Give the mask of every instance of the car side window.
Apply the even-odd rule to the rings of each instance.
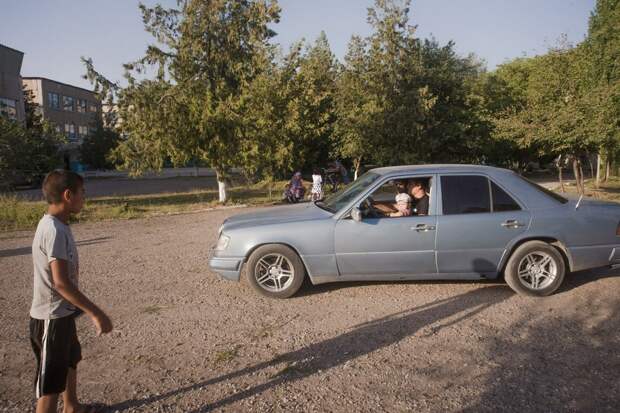
[[[491,180],[491,191],[493,203],[493,212],[512,211],[521,210],[521,208],[515,200],[497,185]]]
[[[461,176],[441,176],[441,186],[443,214],[447,215],[491,212],[491,206],[488,180],[486,177],[474,175],[465,175]]]

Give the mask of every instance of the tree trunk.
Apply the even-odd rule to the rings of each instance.
[[[607,155],[606,163],[605,180],[606,181],[608,181],[610,177],[611,169],[611,160],[609,155]]]
[[[585,182],[582,165],[582,163],[579,159],[578,164],[579,174],[580,186],[582,190],[582,194],[586,193],[585,192]]]
[[[216,177],[218,185],[219,195],[219,202],[224,204],[227,200],[227,186],[224,174],[218,169],[216,167]]]
[[[601,158],[600,151],[597,155],[596,170],[596,176],[595,185],[597,189],[599,189],[601,181]]]
[[[361,164],[362,157],[361,159],[361,157],[354,160],[354,169],[355,167],[354,176],[354,180],[358,180],[357,179],[359,175],[359,171]]]
[[[577,189],[579,193],[579,194],[583,194],[583,192],[581,187],[581,183],[579,173],[579,162],[577,158],[578,157],[574,157],[572,162],[573,166],[573,171],[575,179]]]
[[[560,186],[562,193],[566,192],[565,190],[563,178],[563,171],[562,160],[562,156],[561,154],[558,158],[557,164],[558,170],[558,175]]]
[[[590,179],[593,179],[594,177],[594,169],[592,160],[592,156],[588,153],[587,158],[588,163],[591,174],[590,175]]]

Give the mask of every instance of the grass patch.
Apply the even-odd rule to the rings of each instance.
[[[152,306],[148,306],[141,309],[141,312],[147,314],[158,314],[163,310],[167,308],[162,306],[156,305],[150,305]]]
[[[73,218],[73,222],[88,222],[115,219],[133,219],[161,215],[197,211],[218,206],[218,191],[214,189],[180,193],[110,197],[104,197],[88,199],[81,213]],[[0,231],[33,230],[48,206],[42,201],[25,201],[20,199],[15,195],[0,195]],[[250,186],[234,186],[229,191],[229,199],[226,205],[236,205],[240,204],[255,205],[271,204],[279,201],[286,181],[280,181],[272,183],[263,182]],[[620,202],[620,178],[614,177],[596,189],[592,180],[586,181],[586,195],[596,198]],[[574,185],[565,185],[568,193],[577,193]],[[269,186],[273,196],[269,197]],[[559,187],[554,189],[559,193]]]
[[[595,181],[591,179],[585,180],[585,196],[597,199],[620,202],[620,177],[611,177],[608,181],[601,183],[600,187],[596,189]],[[573,180],[569,184],[565,183],[566,194],[571,194],[576,195],[578,192]],[[554,191],[562,195],[559,185],[553,188]]]
[[[180,193],[110,197],[87,199],[85,205],[80,214],[73,218],[71,222],[88,222],[115,219],[131,219],[176,213],[190,212],[218,206],[218,191],[214,189]],[[15,195],[0,195],[0,231],[28,230],[34,229],[47,207],[46,203],[42,201],[25,201],[20,199]],[[266,182],[250,186],[237,186],[228,190],[229,199],[225,205],[236,205],[240,204],[255,205],[268,204],[280,201],[281,193],[286,181],[272,183],[272,198],[269,197],[269,186]]]
[[[47,206],[45,202],[26,202],[19,200],[15,195],[0,195],[0,231],[7,231],[23,229],[29,229],[34,228],[46,210]]]
[[[235,359],[238,355],[238,351],[240,347],[238,345],[234,347],[234,348],[226,350],[216,352],[214,361],[216,364],[229,362]]]

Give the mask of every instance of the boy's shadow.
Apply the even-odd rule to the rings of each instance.
[[[507,286],[488,286],[445,299],[422,305],[375,320],[355,326],[349,331],[336,337],[308,345],[298,350],[283,354],[265,362],[254,364],[243,369],[188,386],[173,390],[160,395],[139,399],[128,400],[109,407],[112,412],[143,406],[176,396],[283,364],[281,371],[269,378],[264,382],[196,409],[194,412],[207,412],[264,392],[277,386],[297,381],[317,373],[343,364],[349,361],[391,345],[415,334],[425,327],[433,325],[430,335],[443,328],[460,322],[514,295]]]

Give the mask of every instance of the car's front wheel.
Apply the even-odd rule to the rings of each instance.
[[[508,262],[504,273],[505,279],[509,286],[515,291],[520,294],[530,296],[546,296],[551,294],[557,290],[563,281],[565,274],[566,268],[564,260],[560,252],[553,246],[547,243],[540,241],[529,241],[519,246],[513,253]]]
[[[247,263],[247,274],[248,280],[254,289],[264,296],[275,298],[286,298],[290,297],[296,293],[302,285],[305,274],[305,268],[299,256],[290,248],[284,245],[278,244],[269,244],[257,248],[251,255]]]

